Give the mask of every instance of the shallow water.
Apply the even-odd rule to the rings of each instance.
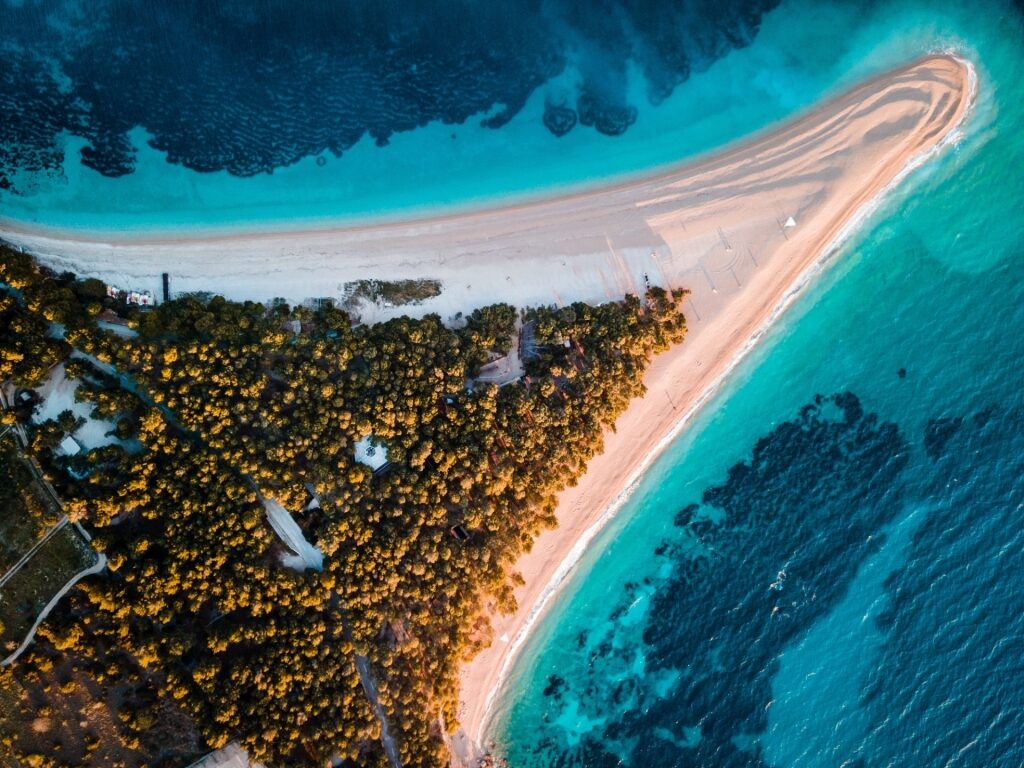
[[[1023,765],[1024,674],[1018,664],[1024,600],[1024,559],[1019,521],[1024,502],[1024,429],[1020,363],[1024,356],[1024,239],[1021,235],[1024,187],[1012,171],[1022,158],[1021,76],[1024,63],[1020,18],[1009,8],[941,12],[905,2],[851,18],[833,4],[822,5],[814,22],[846,20],[845,35],[829,51],[791,46],[801,35],[770,36],[775,14],[802,25],[797,3],[784,3],[767,18],[754,47],[772,45],[793,70],[868,57],[875,62],[952,42],[980,65],[980,103],[958,146],[907,180],[750,358],[715,402],[662,457],[614,523],[600,538],[527,646],[502,695],[490,734],[515,766],[904,766]]]
[[[761,129],[870,74],[905,61],[934,43],[969,50],[956,20],[931,20],[875,51],[887,28],[875,11],[798,0],[761,16],[776,0],[660,3],[653,0],[608,1],[606,14],[593,14],[589,3],[569,0],[451,4],[416,2],[367,7],[365,3],[307,2],[298,7],[275,0],[260,2],[138,4],[129,0],[0,0],[0,51],[9,65],[0,69],[0,138],[0,218],[48,226],[117,232],[299,228],[486,204],[587,186],[679,161]],[[576,114],[576,126],[559,137],[545,120],[556,109]],[[598,111],[592,126],[582,125],[585,113]]]
[[[96,230],[171,230],[181,227],[295,227],[500,199],[595,181],[665,163],[748,130],[721,100],[727,94],[673,87],[754,37],[761,11],[778,0],[732,0],[696,11],[688,2],[671,9],[653,0],[609,1],[601,15],[580,0],[511,1],[437,3],[427,0],[375,3],[310,0],[299,5],[281,0],[142,4],[129,0],[1,0],[0,49],[9,65],[0,70],[0,110],[12,118],[0,124],[0,202],[3,216],[24,222]],[[745,113],[752,119],[782,114],[793,106],[768,92]]]

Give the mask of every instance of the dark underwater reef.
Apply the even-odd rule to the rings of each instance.
[[[578,749],[557,755],[554,766],[616,766],[619,759],[603,749],[603,741],[626,742],[638,737],[631,765],[688,766],[758,766],[757,757],[736,747],[735,739],[764,731],[776,655],[842,597],[861,562],[880,545],[879,530],[901,508],[890,488],[907,461],[909,446],[897,426],[864,412],[857,397],[848,393],[814,400],[794,419],[780,425],[756,443],[751,460],[732,467],[724,484],[706,489],[701,503],[678,511],[675,520],[683,535],[658,547],[656,554],[672,561],[671,575],[654,590],[643,636],[648,678],[664,668],[684,671],[665,699],[655,699],[633,679],[624,679],[613,691],[577,691],[585,702],[591,695],[621,703],[627,715],[606,725],[597,738],[584,738]],[[614,649],[612,638],[586,638],[585,645],[599,667],[603,656],[618,653],[633,655],[634,648]],[[700,727],[701,739],[695,748],[681,750],[671,739],[683,740],[682,726]],[[622,603],[630,604],[639,585],[630,584]],[[835,509],[849,511],[836,519]],[[595,686],[605,683],[599,674]]]
[[[86,139],[80,161],[107,176],[131,173],[135,152],[127,132],[140,125],[170,161],[198,171],[225,170],[240,177],[270,171],[322,153],[342,154],[366,134],[383,146],[392,134],[437,121],[457,125],[478,114],[486,126],[497,129],[511,119],[538,88],[545,87],[544,123],[556,137],[582,125],[612,136],[626,131],[638,114],[626,95],[627,67],[632,61],[644,73],[649,101],[657,104],[690,75],[755,37],[762,15],[779,0],[503,0],[439,2],[416,0],[292,2],[288,0],[209,2],[199,0],[153,3],[113,0],[88,3],[25,0],[23,6],[0,5],[0,115],[0,189],[13,190],[16,170],[56,172],[63,159],[58,137],[63,131]],[[579,72],[578,82],[549,83],[571,63]]]
[[[733,466],[723,483],[705,490],[701,504],[687,506],[674,516],[679,534],[660,543],[653,554],[671,565],[667,579],[625,583],[609,629],[580,633],[576,651],[588,660],[588,675],[567,680],[552,674],[544,693],[552,703],[545,718],[555,719],[565,700],[578,699],[589,718],[609,717],[571,748],[541,731],[527,766],[580,767],[628,766],[762,768],[766,765],[754,738],[766,729],[779,655],[844,598],[866,558],[885,543],[884,527],[913,503],[927,514],[910,542],[905,563],[887,578],[888,607],[877,620],[887,634],[872,675],[863,683],[862,700],[871,727],[855,754],[834,756],[852,768],[880,765],[941,765],[962,751],[961,764],[975,766],[1020,764],[1019,735],[1024,724],[1024,681],[1016,639],[1024,635],[1024,529],[1019,522],[1024,503],[1024,436],[1020,411],[998,409],[930,420],[914,449],[899,426],[864,411],[856,395],[846,393],[816,400],[756,443],[750,460]],[[642,594],[652,601],[642,627],[643,675],[630,674],[638,643],[616,636],[625,630],[619,621]],[[654,683],[669,670],[682,672],[665,693]],[[700,742],[686,748],[687,728],[700,728]],[[912,450],[920,450],[927,461],[907,470]],[[621,745],[631,757],[620,764]]]

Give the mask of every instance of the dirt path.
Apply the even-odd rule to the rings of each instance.
[[[390,732],[390,727],[386,712],[380,703],[376,686],[367,656],[356,654],[355,661],[361,684],[368,699],[381,725],[381,741],[392,768],[401,768],[400,751],[396,742]]]

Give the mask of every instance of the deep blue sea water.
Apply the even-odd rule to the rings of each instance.
[[[979,75],[979,102],[959,144],[908,178],[644,478],[633,497],[595,544],[529,641],[504,690],[489,734],[514,766],[1024,766],[1024,480],[1024,182],[1024,35],[1020,10],[1009,2],[790,0],[771,2],[615,1],[331,3],[0,0],[0,218],[96,230],[289,227],[480,203],[602,181],[694,155],[763,128],[868,75],[933,50],[953,50],[973,60]]]

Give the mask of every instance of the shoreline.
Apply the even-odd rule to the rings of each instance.
[[[716,244],[724,227],[708,228],[707,218],[714,214],[742,229],[751,261],[777,246],[785,218],[818,204],[809,197],[829,192],[830,184],[804,185],[804,196],[789,188],[788,179],[763,181],[777,184],[753,201],[753,215],[737,217],[737,205],[726,209],[697,185],[724,176],[723,193],[734,193],[729,185],[744,181],[729,161],[736,158],[759,161],[758,150],[765,145],[784,144],[811,118],[850,101],[851,94],[893,88],[928,61],[954,61],[951,54],[935,54],[871,79],[789,120],[765,128],[714,153],[687,160],[646,176],[576,193],[492,208],[355,227],[205,236],[201,233],[182,233],[179,237],[106,239],[0,221],[0,240],[31,253],[52,269],[98,278],[121,288],[161,294],[163,272],[169,273],[172,295],[208,291],[235,300],[306,302],[324,297],[345,298],[347,285],[362,280],[419,279],[441,280],[441,296],[400,306],[366,304],[357,307],[360,322],[379,322],[403,315],[418,317],[434,312],[447,321],[500,300],[520,307],[581,301],[593,303],[619,299],[626,293],[640,294],[645,281],[666,287],[689,287],[722,268],[712,255],[681,252],[694,246],[708,250]],[[717,313],[721,302],[712,297],[692,295],[688,317]],[[822,172],[836,169],[790,159],[785,164]]]
[[[886,70],[857,81],[843,89],[828,88],[820,100],[722,144],[693,152],[682,159],[672,160],[636,170],[615,173],[612,177],[577,181],[533,190],[515,191],[505,196],[484,196],[451,204],[427,203],[393,211],[371,211],[363,213],[318,216],[307,219],[274,220],[265,225],[259,220],[243,221],[194,227],[176,226],[145,226],[105,229],[83,226],[52,226],[6,216],[0,211],[0,240],[6,235],[112,245],[133,244],[155,245],[193,241],[226,242],[241,239],[249,241],[287,236],[326,236],[361,230],[384,230],[390,228],[486,214],[499,210],[508,211],[547,205],[553,202],[579,199],[675,175],[729,152],[743,148],[802,118],[806,114],[852,90],[889,76],[892,71]],[[917,60],[929,58],[932,54],[926,54]],[[933,55],[948,55],[942,51]]]
[[[962,126],[971,112],[977,92],[977,73],[971,62],[948,53],[963,68],[967,81],[965,97],[951,125],[942,133],[939,141],[910,155],[895,175],[880,184],[879,188],[852,209],[844,221],[839,222],[833,234],[766,314],[757,318],[755,327],[743,343],[733,351],[726,364],[709,380],[696,398],[686,405],[682,414],[662,433],[656,428],[647,449],[633,467],[618,493],[609,500],[601,513],[577,539],[547,581],[536,602],[532,604],[500,660],[495,684],[485,694],[483,707],[469,722],[463,720],[456,760],[468,764],[486,751],[485,735],[494,715],[494,707],[514,665],[533,628],[542,619],[593,540],[630,500],[646,473],[665,451],[684,431],[703,408],[718,395],[735,370],[765,337],[777,321],[803,292],[827,269],[833,257],[878,209],[901,182],[912,172],[959,140]],[[680,352],[689,342],[689,336],[678,347],[663,353],[662,357]],[[645,380],[649,394],[660,382],[647,381],[653,371],[649,370]]]
[[[632,402],[577,485],[559,494],[558,527],[542,533],[514,567],[526,580],[515,592],[519,608],[512,616],[492,616],[495,641],[460,670],[460,731],[454,738],[455,761],[469,765],[478,753],[503,684],[527,638],[593,538],[627,501],[643,474],[711,398],[836,251],[905,176],[954,140],[974,98],[976,75],[970,63],[948,54],[934,54],[873,78],[802,113],[718,151],[600,189],[495,208],[365,226],[308,231],[107,241],[0,224],[0,237],[32,253],[46,266],[104,280],[123,288],[159,290],[162,272],[170,272],[173,292],[210,291],[230,298],[264,301],[279,296],[291,302],[341,293],[346,282],[367,279],[439,279],[442,294],[414,305],[362,305],[359,314],[363,323],[434,312],[449,321],[480,306],[503,301],[519,306],[615,300],[651,284],[692,289],[683,307],[689,326],[686,341],[654,359],[645,377],[648,393]]]

